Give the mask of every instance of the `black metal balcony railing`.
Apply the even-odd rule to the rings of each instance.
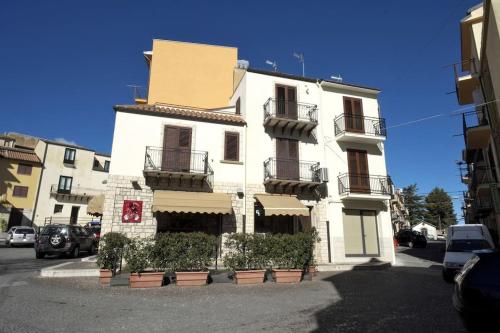
[[[278,180],[288,180],[320,183],[319,162],[304,161],[291,159],[269,158],[264,163],[264,176],[265,180],[275,179]]]
[[[99,195],[103,193],[103,190],[96,189],[77,186],[71,186],[69,189],[60,187],[59,186],[58,184],[52,184],[51,186],[50,193],[53,194],[63,194],[77,196],[87,196],[89,197]]]
[[[476,166],[472,171],[472,178],[471,182],[470,187],[471,190],[475,190],[479,185],[485,185],[489,184],[494,183],[496,182],[495,178],[491,169],[485,166]]]
[[[456,85],[458,85],[459,78],[468,75],[478,74],[478,67],[479,67],[475,58],[471,58],[473,59],[468,59],[464,61],[459,63],[453,64],[454,74]],[[463,64],[468,64],[469,70],[467,70],[463,71],[461,68]]]
[[[306,103],[302,103],[294,101],[282,100],[273,98],[269,98],[264,105],[264,121],[271,117],[275,117],[279,118],[317,123],[317,105],[313,104]]]
[[[346,173],[338,176],[339,195],[342,195],[352,193],[370,194],[387,195],[391,195],[390,178],[389,176],[371,175]]]
[[[146,147],[144,170],[147,171],[165,171],[181,173],[208,174],[207,175],[213,174],[213,171],[208,162],[208,152],[204,151],[197,151],[179,148]]]
[[[335,134],[336,136],[345,133],[345,132],[361,134],[373,136],[387,137],[386,123],[384,118],[368,117],[362,116],[341,114],[335,118],[334,122]]]
[[[465,144],[467,147],[467,130],[473,128],[488,125],[489,121],[488,120],[488,109],[486,105],[483,105],[476,110],[463,113],[462,115],[463,125],[463,131]]]

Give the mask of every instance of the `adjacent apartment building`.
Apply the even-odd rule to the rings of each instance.
[[[470,9],[466,16],[460,21],[461,45],[461,62],[455,66],[455,73],[456,91],[459,104],[472,106],[473,110],[463,114],[463,131],[465,142],[465,147],[462,158],[467,166],[465,175],[461,179],[467,185],[468,190],[464,197],[464,215],[467,223],[483,223],[489,228],[498,245],[498,241],[500,234],[500,198],[499,194],[500,160],[500,40],[499,32],[500,24],[500,1],[487,0]]]
[[[111,164],[105,198],[102,232],[118,231],[133,236],[148,237],[160,232],[201,231],[221,236],[234,232],[296,233],[316,228],[322,238],[316,249],[316,260],[321,264],[361,263],[374,258],[392,263],[394,256],[390,209],[391,189],[385,163],[384,142],[386,138],[385,120],[381,118],[377,99],[378,89],[320,79],[303,77],[249,68],[247,61],[238,61],[237,48],[160,40],[154,40],[152,50],[143,53],[150,72],[147,96],[136,99],[136,104],[114,106],[116,115]]]
[[[95,219],[100,219],[110,164],[110,155],[98,153],[90,149],[65,142],[43,139],[19,133],[8,133],[2,137],[1,155],[2,167],[1,172],[6,174],[1,177],[6,189],[4,196],[9,205],[17,209],[10,209],[9,225],[16,225],[20,224],[42,226],[46,224],[62,223],[83,224]],[[24,217],[23,222],[19,222],[18,214],[19,209]],[[4,163],[11,163],[5,168]]]

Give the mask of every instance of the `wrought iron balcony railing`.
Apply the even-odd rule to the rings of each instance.
[[[320,166],[319,162],[304,161],[291,159],[269,158],[264,163],[264,177],[266,181],[271,179],[282,180],[287,180],[320,183]]]
[[[470,189],[474,190],[480,185],[484,185],[491,184],[496,182],[495,178],[491,169],[485,166],[477,166],[473,169],[472,174],[472,179],[470,185]]]
[[[390,177],[386,176],[346,173],[338,176],[339,195],[343,195],[353,193],[366,194],[387,195],[391,195]]]
[[[369,117],[362,116],[341,114],[334,119],[335,136],[348,132],[349,133],[361,134],[365,135],[374,136],[386,137],[387,135],[385,119],[383,118]]]
[[[103,194],[104,190],[83,187],[77,186],[72,186],[69,188],[70,189],[61,187],[57,184],[52,184],[51,186],[50,193],[54,195],[57,194],[64,194],[68,195],[90,197],[98,195]]]
[[[273,98],[269,98],[264,105],[264,121],[271,117],[309,122],[314,123],[318,123],[317,114],[317,105],[314,104],[304,103],[294,101],[282,100]]]
[[[179,148],[171,148],[153,147],[147,146],[146,150],[144,166],[144,171],[163,171],[181,173],[204,174],[209,175],[214,173],[208,162],[208,152],[204,151],[197,151]]]

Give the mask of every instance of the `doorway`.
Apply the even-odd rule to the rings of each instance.
[[[361,99],[344,97],[344,106],[345,128],[347,132],[363,133],[365,132],[364,125],[364,120],[362,107],[362,103]]]
[[[296,88],[294,87],[280,85],[276,85],[276,117],[283,118],[292,119],[296,120],[298,115],[297,111],[297,107]]]
[[[192,133],[191,128],[185,127],[168,126],[167,124],[164,131],[163,149],[162,158],[162,170],[178,172],[190,172],[191,156],[191,149]]]
[[[78,220],[78,216],[80,207],[78,206],[72,206],[71,210],[70,223],[70,224],[75,225],[77,224]]]
[[[280,138],[276,138],[276,174],[278,179],[300,180],[299,159],[299,152],[298,141],[296,140]]]
[[[348,160],[349,180],[349,187],[351,192],[356,193],[370,193],[369,171],[368,167],[367,152],[362,150],[353,150],[347,149]]]
[[[24,214],[23,213],[23,209],[12,207],[10,212],[8,224],[8,229],[15,226],[21,226]]]
[[[374,257],[380,255],[378,229],[376,215],[376,211],[362,210],[358,210],[344,209],[343,214],[344,242],[346,257],[359,257],[365,256]]]

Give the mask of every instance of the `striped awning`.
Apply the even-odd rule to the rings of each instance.
[[[294,216],[298,215],[305,216],[309,216],[309,208],[300,202],[295,196],[281,195],[257,194],[256,193],[255,197],[262,205],[265,212],[265,216],[278,215],[285,215]]]
[[[198,213],[219,214],[228,214],[232,213],[232,204],[230,194],[220,193],[190,192],[176,191],[154,191],[153,200],[153,204],[152,211],[157,212]]]
[[[100,216],[103,214],[104,200],[104,195],[98,195],[93,197],[89,200],[89,201],[87,205],[87,214],[93,215],[96,216]]]

